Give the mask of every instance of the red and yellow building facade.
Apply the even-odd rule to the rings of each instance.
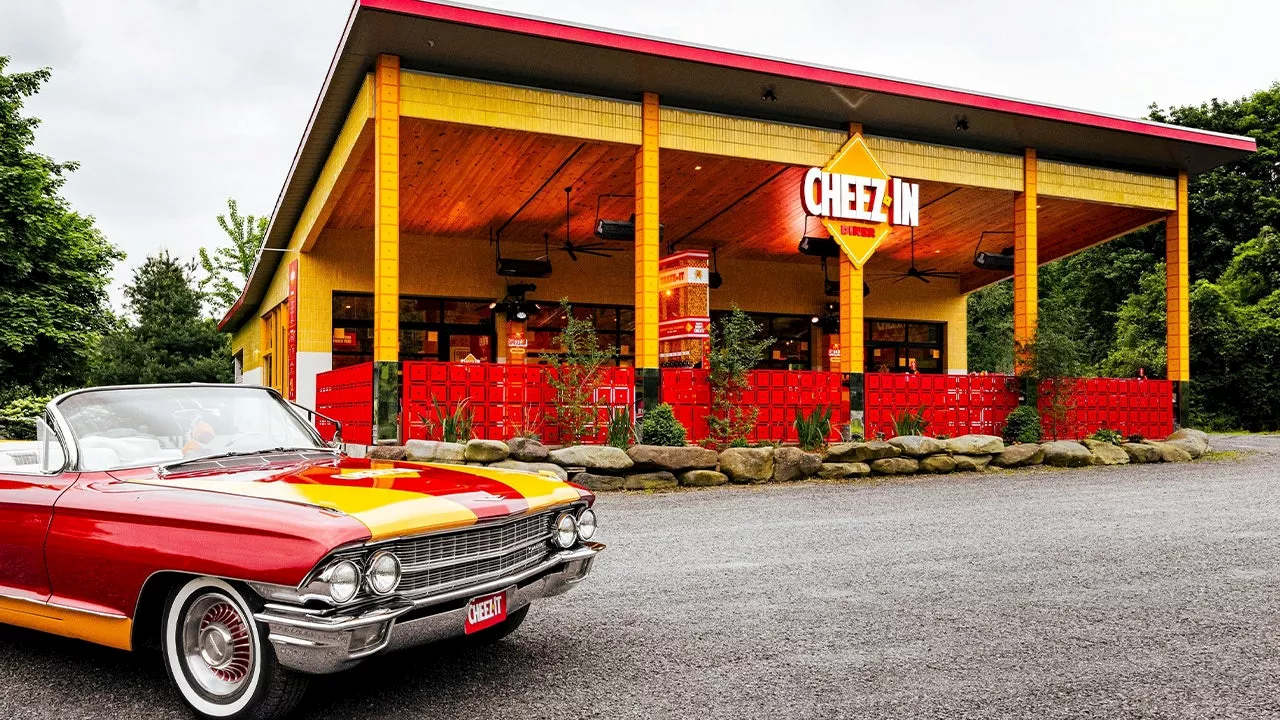
[[[603,345],[645,378],[665,364],[698,361],[698,324],[663,322],[713,317],[735,306],[752,313],[776,341],[765,360],[768,367],[841,371],[855,388],[864,371],[966,372],[966,294],[1012,276],[1016,342],[1035,336],[1038,266],[1142,227],[1163,222],[1167,236],[1169,379],[1187,381],[1187,178],[1253,151],[1253,140],[961,92],[420,0],[359,0],[272,218],[267,243],[243,296],[225,319],[242,381],[272,385],[309,405],[318,372],[368,360],[389,368],[406,358],[528,364],[553,353],[562,297],[595,323]],[[849,184],[831,190],[849,213],[844,220],[814,213],[813,169],[827,169],[855,145],[863,161],[835,168]],[[541,262],[532,276],[501,275],[499,259]],[[598,235],[601,220],[635,229],[621,241]],[[1012,259],[993,268],[975,265],[977,251]],[[825,258],[797,250],[805,237]],[[672,285],[672,263],[689,272]],[[680,302],[663,303],[663,293],[680,292]]]

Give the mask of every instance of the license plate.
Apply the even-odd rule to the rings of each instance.
[[[501,591],[496,593],[474,598],[467,604],[464,625],[465,634],[471,634],[498,624],[507,619],[507,591]]]

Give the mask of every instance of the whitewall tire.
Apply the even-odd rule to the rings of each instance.
[[[306,687],[307,679],[280,666],[261,626],[254,620],[253,610],[245,594],[230,583],[216,578],[202,577],[193,579],[175,588],[170,594],[163,612],[161,646],[170,679],[185,703],[197,716],[211,720],[272,720],[285,716],[296,704]]]

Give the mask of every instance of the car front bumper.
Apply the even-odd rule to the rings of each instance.
[[[595,558],[605,545],[587,542],[576,548],[553,553],[542,563],[512,575],[444,594],[410,600],[406,599],[355,614],[322,614],[294,606],[269,603],[255,618],[268,627],[268,635],[279,661],[284,667],[306,674],[328,674],[344,670],[375,654],[412,647],[463,635],[468,599],[507,590],[507,612],[511,613],[530,604],[535,599],[561,594],[588,576]]]

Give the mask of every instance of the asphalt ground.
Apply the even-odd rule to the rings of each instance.
[[[1280,437],[1218,438],[1216,447],[1246,452],[1193,464],[1008,472],[874,483],[777,485],[654,494],[605,495],[600,499],[601,539],[610,545],[587,584],[566,595],[540,603],[519,631],[493,648],[431,647],[379,658],[316,683],[296,716],[303,718],[955,718],[1280,718]],[[0,630],[0,718],[185,718],[156,657],[124,653],[5,627]]]

